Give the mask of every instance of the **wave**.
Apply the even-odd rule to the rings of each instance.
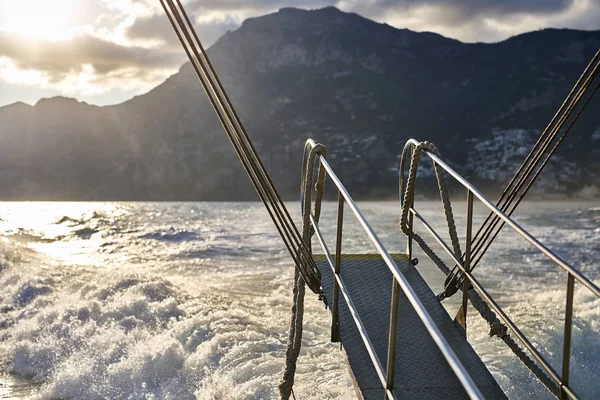
[[[54,223],[57,225],[68,223],[69,223],[70,226],[74,226],[79,225],[85,222],[84,220],[83,220],[72,218],[68,216],[64,216]]]
[[[0,371],[30,381],[35,398],[103,399],[108,398],[145,399],[149,398],[200,399],[275,398],[277,391],[277,382],[283,366],[286,324],[273,323],[285,320],[289,312],[287,303],[278,301],[272,296],[258,297],[263,304],[248,304],[232,299],[218,291],[206,289],[194,297],[181,287],[159,276],[141,275],[117,269],[108,270],[93,268],[46,268],[29,259],[8,265],[0,276],[0,357]],[[347,381],[345,367],[334,368],[340,361],[332,358],[338,353],[332,348],[327,351],[319,349],[311,354],[307,372],[299,373],[297,393],[312,398],[343,398],[352,395],[352,389]],[[256,307],[271,309],[269,313],[256,313]],[[317,391],[312,384],[320,381],[322,386]],[[282,296],[287,300],[289,291],[285,287]],[[326,383],[325,377],[336,380],[335,384]],[[324,340],[318,347],[329,345]]]
[[[0,360],[2,365],[11,373],[30,378],[41,385],[38,397],[43,398],[121,398],[125,396],[142,399],[149,395],[161,398],[194,398],[195,385],[189,379],[194,371],[184,365],[186,357],[193,348],[192,344],[209,338],[196,332],[207,330],[190,328],[182,331],[180,322],[185,318],[188,297],[167,281],[133,275],[99,280],[103,283],[86,283],[87,279],[74,275],[68,277],[66,286],[78,285],[80,289],[71,294],[63,288],[56,276],[41,278],[27,278],[28,274],[2,275],[3,294],[1,298],[0,324],[3,328]]]
[[[271,255],[271,252],[247,246],[238,246],[234,247],[230,246],[221,246],[210,244],[205,247],[206,248],[180,251],[181,252],[170,257],[172,259],[182,259],[205,258],[228,257],[234,258],[243,257],[248,257],[250,258],[260,256],[267,257]]]
[[[75,236],[76,236],[82,239],[87,239],[91,238],[92,235],[98,232],[99,232],[99,230],[89,227],[85,227],[77,230],[74,232]]]
[[[183,230],[179,230],[172,227],[168,230],[160,230],[148,233],[138,236],[139,239],[149,239],[168,242],[181,242],[197,240],[201,237],[194,231]]]
[[[44,246],[29,246],[12,241],[0,242],[0,358],[0,374],[25,377],[38,398],[101,399],[105,398],[248,399],[277,397],[277,382],[283,366],[293,269],[275,233],[257,233],[254,214],[240,224],[240,220],[191,228],[178,213],[164,221],[146,221],[148,210],[163,210],[162,205],[145,208],[131,218],[97,215],[95,220],[67,227],[75,222],[66,220],[55,231],[68,234],[62,240],[75,240],[52,247],[44,254]],[[503,235],[479,272],[510,316],[560,372],[564,315],[564,272],[546,264],[521,241]],[[307,299],[305,335],[295,388],[297,398],[356,398],[340,353],[328,342],[330,317],[317,302]],[[576,284],[571,381],[581,398],[600,398],[599,386],[592,379],[600,368],[600,302]],[[488,337],[489,327],[471,312],[468,338],[511,398],[545,398],[547,394],[499,339]],[[544,226],[545,217],[530,221],[532,231],[554,249],[567,242],[587,244],[571,245],[564,255],[597,282],[600,276],[596,261],[599,229],[557,229]],[[76,232],[85,228],[81,235],[97,233],[99,251],[112,254],[93,264],[61,265],[50,256],[67,248],[96,254],[96,244],[79,241]],[[357,240],[347,247],[360,252],[362,244]],[[361,233],[350,231],[348,237],[353,240]],[[389,215],[381,214],[382,223],[389,223]],[[200,264],[200,258],[211,260]]]
[[[9,231],[5,233],[5,237],[16,242],[21,243],[51,243],[57,240],[62,239],[62,235],[56,238],[49,238],[28,229],[19,228],[13,231]]]
[[[565,296],[564,284],[554,285],[544,284],[542,287],[514,293],[505,301],[509,304],[503,306],[504,310],[556,371],[561,371],[564,327],[564,318]],[[600,398],[600,386],[589,381],[600,369],[600,299],[596,298],[588,289],[577,285],[574,296],[574,311],[572,332],[570,379],[570,386],[580,398],[591,399]],[[500,339],[488,336],[489,327],[483,319],[476,317],[469,321],[469,341],[485,361],[486,365],[509,398],[520,399],[536,398],[549,400],[554,398],[528,371]]]
[[[63,224],[68,224],[69,226],[73,226],[82,225],[95,220],[102,220],[106,219],[106,215],[96,211],[94,211],[90,214],[85,215],[81,218],[75,218],[65,215],[57,219],[54,224],[58,225]]]

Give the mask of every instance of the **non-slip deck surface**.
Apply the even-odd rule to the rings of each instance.
[[[394,381],[394,392],[399,399],[459,399],[468,398],[462,386],[402,291],[399,299],[397,345]],[[379,255],[352,255],[342,255],[341,275],[384,368],[386,364],[392,281],[392,274]],[[450,317],[415,267],[410,262],[405,255],[395,255],[394,259],[436,324],[464,365],[485,397],[491,399],[505,399],[506,397],[483,363],[466,340],[460,328]],[[351,369],[364,399],[384,399],[384,390],[343,297],[340,291],[339,300],[341,338]],[[322,285],[331,306],[333,296],[333,271],[323,256],[315,256],[323,279]]]

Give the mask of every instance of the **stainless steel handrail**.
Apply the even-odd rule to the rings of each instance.
[[[573,275],[576,279],[590,290],[597,296],[600,297],[600,288],[583,275],[576,269],[572,267],[521,227],[513,220],[500,210],[477,189],[442,160],[434,154],[424,151],[434,162],[440,166],[474,195],[491,211],[514,230],[550,259],[566,271]],[[420,143],[414,139],[410,139],[405,146],[402,159],[404,159],[404,155],[409,145],[415,146]],[[403,180],[401,180],[401,190],[403,193]],[[401,169],[400,174],[403,175]],[[401,163],[402,167],[405,164]],[[402,196],[399,198],[402,200]]]
[[[311,215],[311,224],[314,228],[318,240],[335,275],[334,302],[332,309],[334,323],[337,315],[336,289],[341,290],[382,384],[385,389],[387,398],[395,398],[393,391],[393,363],[395,355],[396,320],[393,311],[390,317],[390,330],[388,346],[388,367],[385,374],[381,363],[370,340],[362,322],[339,273],[339,262],[341,254],[341,247],[340,243],[343,220],[343,205],[347,204],[393,275],[394,279],[391,310],[397,310],[399,293],[401,288],[444,357],[470,397],[474,399],[484,399],[470,375],[445,338],[442,334],[401,271],[379,239],[372,228],[358,208],[356,204],[327,161],[324,157],[319,156],[318,161],[325,170],[338,189],[338,242],[336,246],[336,257],[334,261],[317,223]],[[306,172],[307,153],[317,144],[310,138],[306,141],[302,172]],[[305,189],[312,190],[311,188],[304,188],[304,182],[301,188],[301,196],[303,200]],[[302,209],[303,213],[311,211]]]
[[[414,209],[414,205],[410,204],[410,216],[414,215],[425,227],[458,267],[467,279],[464,283],[463,290],[468,288],[468,283],[472,284],[474,289],[480,294],[505,324],[509,327],[551,378],[561,388],[561,398],[578,398],[568,385],[569,376],[574,286],[575,279],[600,298],[600,289],[579,271],[570,265],[540,242],[499,209],[471,184],[437,156],[427,151],[423,150],[432,160],[468,190],[467,214],[467,238],[465,255],[470,254],[470,234],[472,227],[473,196],[477,197],[487,208],[548,258],[567,272],[567,294],[565,316],[562,371],[562,376],[559,375],[520,330],[471,273],[469,263],[469,258],[465,256],[465,263],[459,258],[421,215]],[[404,191],[404,173],[407,156],[420,143],[414,139],[409,139],[405,145],[400,164],[400,176],[399,180],[400,200],[402,205]],[[463,295],[464,318],[466,322],[466,295]],[[410,248],[412,240],[410,234],[408,240]],[[409,223],[411,232],[413,223]]]

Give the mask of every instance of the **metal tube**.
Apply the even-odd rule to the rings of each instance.
[[[495,204],[502,210],[510,216],[524,197],[533,183],[544,168],[551,156],[556,150],[566,136],[577,119],[595,92],[589,97],[565,131],[561,136],[539,167],[537,165],[555,138],[558,133],[585,93],[598,72],[598,64],[591,73],[578,91],[576,97],[571,100],[566,112],[560,116],[558,123],[552,127],[550,134],[544,140],[541,149],[533,158],[525,170],[524,174],[519,177],[515,187],[507,198],[502,202],[499,201]],[[484,253],[491,244],[501,229],[504,224],[500,224],[500,226],[492,236],[492,239],[485,244],[484,242],[490,237],[499,220],[495,214],[492,224],[487,226],[482,239],[476,244],[474,252],[477,253],[483,248]],[[518,194],[535,168],[539,168],[538,169],[525,188],[518,196]],[[524,163],[509,184],[510,185],[521,171]],[[511,210],[507,210],[515,198],[517,198],[516,203],[512,205]],[[528,159],[535,149],[535,146],[527,157]],[[570,97],[575,89],[574,87],[568,97]],[[550,125],[544,130],[545,135]],[[600,54],[599,50],[594,58]],[[580,78],[581,81],[586,72]],[[592,65],[593,61],[588,66],[588,68]]]
[[[563,392],[567,394],[567,396],[571,399],[579,400],[579,398],[571,389],[566,386],[563,386],[562,388]]]
[[[311,254],[304,243],[296,227],[255,150],[227,96],[198,38],[184,9],[179,0],[161,0],[161,4],[197,75],[211,103],[254,186],[258,193],[291,255],[310,289],[317,293],[320,288],[320,279],[313,275],[317,269]]]
[[[466,229],[465,250],[464,259],[465,257],[464,266],[465,270],[469,272],[471,271],[471,242],[472,236],[473,214],[473,193],[468,189],[467,202],[467,216]],[[467,335],[467,317],[468,299],[469,281],[465,279],[463,283],[463,292],[462,307],[465,336]]]
[[[468,281],[478,291],[500,318],[514,333],[548,374],[561,388],[561,398],[578,398],[568,386],[573,305],[573,299],[574,283],[576,279],[597,296],[600,297],[600,289],[586,277],[555,254],[527,232],[495,206],[472,185],[434,154],[425,151],[435,164],[439,165],[468,189],[467,246],[464,265],[449,247],[417,211],[410,207],[410,213],[418,218],[456,264],[459,270],[463,272],[466,278],[463,283],[463,310],[464,324],[466,329],[466,301],[468,297]],[[496,215],[498,219],[509,226],[551,260],[568,273],[567,301],[565,319],[565,328],[563,356],[563,370],[562,379],[547,362],[473,276],[471,270],[473,265],[472,256],[473,249],[471,245],[472,223],[472,206],[473,196],[477,196],[492,213]],[[419,144],[416,140],[410,139],[406,144],[403,152],[401,165],[403,166],[408,149]],[[400,192],[403,188],[403,167],[400,172]]]
[[[346,302],[364,343],[375,368],[379,378],[383,386],[387,385],[382,365],[369,338],[363,323],[342,279],[340,275],[334,274],[334,279],[337,283],[340,290]],[[332,271],[335,271],[335,264],[331,256],[329,249],[317,224],[315,224],[314,218],[311,214],[311,221],[315,229],[315,234],[324,252]]]
[[[326,243],[318,225],[315,220],[313,215],[311,213],[310,218],[311,223],[315,229],[315,234],[324,252],[324,254],[333,272],[335,273],[335,262],[332,257],[329,249]]]
[[[337,221],[336,244],[335,263],[334,274],[339,276],[341,267],[341,254],[342,240],[343,222],[344,200],[341,194],[338,191],[338,208]],[[338,303],[339,299],[339,286],[337,280],[334,280],[332,314],[331,339],[332,342],[340,342],[339,311],[339,307]]]
[[[364,343],[375,368],[382,385],[386,385],[386,380],[381,362],[378,357],[371,341],[353,302],[340,276],[335,276],[335,278],[338,282],[342,294],[346,302]]]
[[[413,215],[409,213],[408,221],[409,229],[409,234],[407,240],[407,252],[408,258],[412,260],[413,254],[412,250],[413,240]],[[410,205],[411,209],[414,205],[414,198]]]
[[[392,297],[390,311],[390,322],[388,344],[386,378],[386,389],[391,391],[393,389],[394,379],[394,373],[396,350],[397,326],[398,307],[399,303],[400,286],[395,278],[393,279],[392,292]]]
[[[556,383],[560,385],[560,379],[556,371],[552,368],[507,315],[491,297],[488,293],[470,272],[466,272],[462,264],[448,246],[419,213],[413,210],[417,219],[419,219],[436,240],[453,260],[478,292],[506,325],[511,329],[523,344],[530,352],[548,374]]]
[[[573,311],[574,281],[573,276],[568,272],[567,289],[567,294],[565,316],[563,351],[562,373],[561,392],[561,400],[566,399],[568,395],[563,389],[564,387],[568,387],[569,383],[570,356],[571,352],[572,325]]]

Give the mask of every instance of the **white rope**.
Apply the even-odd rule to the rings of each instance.
[[[408,179],[402,204],[400,227],[403,233],[407,235],[412,235],[420,245],[423,244],[426,248],[426,253],[436,255],[426,244],[424,240],[418,235],[411,231],[408,222],[408,218],[409,210],[414,201],[414,192],[418,166],[419,166],[421,151],[426,150],[438,156],[440,155],[437,149],[432,143],[425,141],[420,143],[415,148],[412,153]],[[462,256],[460,245],[446,183],[443,173],[443,169],[435,163],[434,164],[437,180],[444,211],[454,252],[459,260]]]
[[[304,279],[295,268],[293,295],[292,313],[288,335],[288,340],[286,348],[286,365],[279,386],[280,398],[283,400],[288,400],[293,393],[293,386],[297,360],[300,352],[303,328],[305,286]],[[318,156],[326,157],[326,150],[324,146],[320,144],[316,144],[310,151],[307,162],[307,171],[303,178],[305,191],[304,196],[304,207],[303,224],[302,229],[304,242],[308,246],[308,250],[312,255],[311,243],[311,239],[314,233],[310,221],[312,194],[312,188],[314,173],[314,166]],[[326,176],[326,172],[319,163],[317,183],[315,187],[316,194],[314,210],[314,219],[318,222],[319,220]]]
[[[495,313],[477,292],[471,286],[467,293],[469,299],[476,310],[488,323],[490,327],[490,336],[496,336],[500,338],[526,367],[556,396],[560,396],[560,388],[519,345],[510,335],[506,326],[500,321]],[[409,208],[413,206],[416,178],[421,152],[425,150],[439,156],[437,148],[429,142],[422,142],[413,149],[407,182],[402,204],[400,228],[407,236],[411,235],[424,252],[445,275],[449,275],[451,271],[437,255],[427,244],[422,237],[411,231],[408,221]],[[458,259],[462,258],[459,242],[446,183],[442,168],[434,162],[438,185],[451,240],[454,252]],[[460,290],[464,289],[461,284]]]

